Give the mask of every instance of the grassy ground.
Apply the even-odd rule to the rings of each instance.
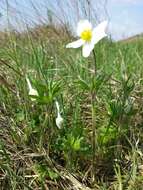
[[[48,33],[36,33],[29,32],[21,36],[17,34],[11,33],[3,40],[0,46],[0,112],[0,190],[25,190],[32,189],[36,190],[40,189],[59,190],[99,189],[104,190],[142,190],[143,186],[143,162],[142,158],[143,152],[142,148],[143,144],[143,101],[142,97],[143,91],[143,53],[142,55],[143,42],[142,38],[128,42],[115,42],[105,39],[95,46],[97,68],[95,77],[94,72],[94,60],[92,54],[89,58],[84,59],[81,54],[81,50],[67,49],[64,47],[71,39],[54,34],[50,38]],[[33,87],[38,91],[39,97],[32,97],[36,100],[33,102],[28,94],[28,89],[26,80],[26,76],[29,77]],[[55,101],[59,102],[61,114],[64,120],[62,127],[59,130],[56,125],[57,110],[55,105]],[[96,101],[92,103],[92,92],[96,91]],[[93,123],[95,126],[96,138],[93,140]],[[92,147],[95,139],[96,147]]]

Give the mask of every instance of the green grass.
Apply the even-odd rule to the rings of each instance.
[[[71,40],[56,40],[33,36],[29,33],[23,37],[18,36],[14,34],[10,34],[5,43],[5,45],[0,47],[0,61],[1,65],[0,70],[0,138],[0,189],[5,190],[10,189],[14,190],[43,189],[57,190],[78,189],[125,190],[142,190],[143,184],[142,158],[143,130],[143,102],[142,98],[143,90],[143,56],[142,52],[143,44],[143,40],[138,40],[130,42],[115,42],[105,39],[95,46],[97,65],[96,77],[94,74],[94,60],[92,54],[89,58],[84,59],[81,54],[81,50],[67,49],[64,46]],[[26,81],[26,76],[28,76],[34,88],[38,91],[39,95],[34,102],[31,98],[28,94],[28,89]],[[57,128],[56,123],[57,111],[55,105],[56,99],[59,103],[64,122],[61,129]],[[93,137],[92,134],[93,126],[92,109],[94,109],[96,133],[96,146],[94,152],[92,146]],[[91,92],[96,91],[96,99],[94,107],[91,102]],[[95,160],[93,164],[93,154],[95,154]],[[92,167],[94,163],[95,171]]]

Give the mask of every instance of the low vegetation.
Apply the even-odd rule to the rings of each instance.
[[[142,55],[143,42],[142,38],[135,40],[118,42],[114,42],[108,38],[103,40],[95,46],[96,59],[97,69],[96,76],[94,76],[94,58],[92,55],[88,58],[83,58],[81,54],[81,50],[65,49],[66,44],[72,40],[69,33],[63,37],[61,33],[56,33],[50,31],[50,37],[48,34],[49,29],[45,27],[43,33],[42,29],[22,34],[12,33],[8,33],[2,41],[2,45],[0,45],[0,139],[0,190],[25,190],[32,189],[66,190],[70,189],[81,190],[99,189],[102,190],[142,190],[143,184],[143,152],[142,148],[143,144],[143,69],[143,53]],[[93,152],[92,141],[92,123],[91,88],[96,91],[95,115],[96,131],[96,143],[95,152]],[[26,78],[28,77],[33,88],[37,90],[39,96],[29,96]],[[57,115],[56,100],[60,108],[60,113],[63,120],[61,128],[57,128],[56,121]],[[93,164],[93,154],[95,154],[95,160]]]

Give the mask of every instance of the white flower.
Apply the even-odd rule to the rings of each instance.
[[[29,91],[29,95],[34,96],[38,96],[38,94],[37,90],[33,89],[29,79],[26,77],[26,80],[28,85]],[[31,98],[32,101],[36,100],[34,99],[36,98]]]
[[[82,46],[83,46],[82,51],[83,58],[84,57],[88,57],[93,49],[94,49],[94,45],[99,42],[102,38],[106,37],[108,35],[105,32],[108,22],[106,21],[101,22],[97,27],[93,28],[92,29],[92,24],[87,20],[83,20],[79,22],[77,28],[77,36],[81,38],[73,42],[66,45],[66,48],[78,48]]]
[[[56,124],[59,129],[61,129],[63,121],[63,117],[62,119],[60,112],[59,104],[56,100],[56,103],[57,113]]]

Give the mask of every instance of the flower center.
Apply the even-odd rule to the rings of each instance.
[[[90,41],[92,37],[92,30],[84,30],[81,34],[81,39],[85,40],[86,41]]]

